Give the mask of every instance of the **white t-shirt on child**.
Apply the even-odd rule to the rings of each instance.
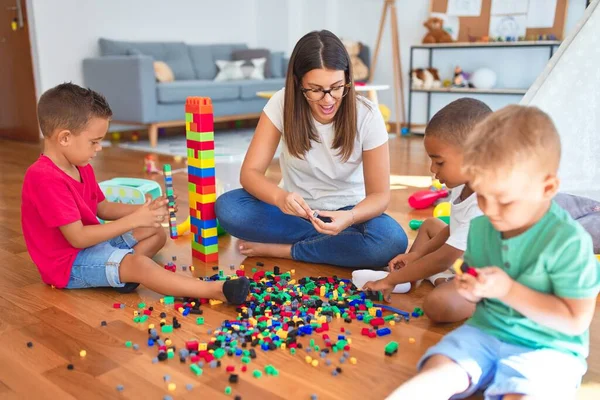
[[[452,189],[450,196],[451,211],[450,218],[450,236],[445,243],[459,250],[464,251],[466,250],[468,233],[471,220],[476,217],[482,215],[482,213],[478,206],[476,194],[474,193],[470,195],[467,199],[460,201],[460,196],[464,188],[463,184]]]
[[[338,155],[339,150],[331,148],[335,133],[333,123],[324,125],[312,119],[321,142],[311,142],[312,147],[305,155],[303,160],[290,155],[284,141],[280,157],[280,163],[283,179],[283,188],[288,191],[297,193],[302,196],[311,208],[317,210],[336,210],[343,207],[357,204],[366,197],[364,180],[362,152],[379,147],[388,141],[388,135],[383,118],[377,106],[365,98],[357,99],[357,133],[353,151],[347,162],[343,163]],[[273,95],[263,110],[275,127],[283,134],[284,106],[284,88]],[[345,97],[344,101],[351,100]]]

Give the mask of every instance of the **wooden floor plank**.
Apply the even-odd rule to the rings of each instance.
[[[28,335],[26,330],[21,329],[14,330],[0,335],[0,343],[2,343],[6,352],[12,360],[19,359],[22,364],[35,373],[42,373],[60,366],[65,367],[68,363],[67,358],[62,357],[57,353],[43,344],[43,342],[38,341],[32,336]],[[33,347],[28,347],[28,342],[32,343]],[[36,324],[40,324],[39,319]]]
[[[81,363],[97,369],[89,373],[95,376],[103,373],[114,368],[119,363],[128,361],[133,358],[138,354],[131,349],[125,347],[125,341],[116,340],[105,332],[100,325],[93,327],[70,315],[56,308],[52,307],[34,314],[39,318],[48,326],[63,335],[69,336],[78,344],[79,348],[76,352],[78,356],[80,350],[87,350],[88,356]],[[110,354],[110,358],[106,357]]]
[[[8,350],[0,346],[0,358],[3,362],[0,362],[0,380],[13,392],[20,398],[57,400],[58,399],[73,399],[76,398],[63,391],[57,383],[43,375],[36,373],[32,373],[30,366],[24,363],[19,358],[13,358],[11,354],[6,351]]]
[[[79,369],[71,370],[62,367],[58,367],[43,374],[43,376],[51,380],[65,392],[78,399],[94,400],[111,399],[119,399],[120,397],[116,389],[110,387],[98,379]]]
[[[140,374],[141,371],[128,368],[124,366],[119,367],[99,376],[97,379],[103,383],[109,388],[113,388],[116,392],[118,386],[123,386],[119,394],[119,398],[132,399],[160,399],[161,397],[159,393],[164,392],[165,394],[169,393],[165,385],[157,385],[149,380],[144,376]]]
[[[67,361],[67,363],[73,364],[76,370],[81,371],[94,377],[117,367],[118,365],[115,360],[119,354],[104,353],[89,345],[89,343],[85,343],[77,338],[80,331],[75,325],[68,335],[63,331],[56,329],[53,325],[43,322],[42,323],[30,325],[21,329],[24,334],[32,338],[34,346],[40,344],[46,347]],[[84,359],[80,357],[80,350],[86,350],[87,355]],[[66,368],[68,364],[64,364],[61,368]]]

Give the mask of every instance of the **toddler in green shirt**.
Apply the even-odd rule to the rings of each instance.
[[[492,114],[479,124],[465,144],[463,168],[478,199],[479,206],[484,215],[472,220],[464,260],[477,271],[477,276],[462,273],[454,281],[458,292],[467,300],[476,304],[475,313],[465,324],[445,336],[439,343],[428,350],[418,364],[419,373],[388,397],[398,399],[426,398],[431,399],[465,398],[482,389],[486,398],[507,400],[526,398],[559,399],[573,398],[585,372],[589,346],[588,329],[594,313],[597,295],[600,289],[600,266],[593,253],[592,239],[582,226],[576,222],[553,199],[559,187],[558,171],[561,149],[560,138],[549,116],[537,108],[512,105]]]

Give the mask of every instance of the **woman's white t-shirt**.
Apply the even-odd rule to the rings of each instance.
[[[321,124],[313,118],[313,122],[321,142],[311,141],[311,148],[302,159],[291,156],[283,139],[280,163],[283,179],[283,188],[288,191],[297,193],[302,196],[311,208],[317,210],[336,210],[343,207],[357,204],[365,198],[365,190],[362,152],[379,147],[388,141],[388,135],[383,117],[376,105],[365,98],[357,100],[357,133],[353,151],[348,160],[343,163],[338,153],[340,149],[331,149],[335,133],[333,123]],[[275,127],[283,134],[284,104],[284,88],[273,95],[263,110]],[[343,100],[348,101],[349,97]]]

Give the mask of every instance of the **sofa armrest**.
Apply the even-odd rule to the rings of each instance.
[[[83,59],[83,71],[85,84],[92,89],[104,95],[107,99],[113,112],[113,119],[117,121],[143,123],[156,122],[157,104],[156,84],[152,58],[148,56],[137,55],[133,56],[107,56]]]

